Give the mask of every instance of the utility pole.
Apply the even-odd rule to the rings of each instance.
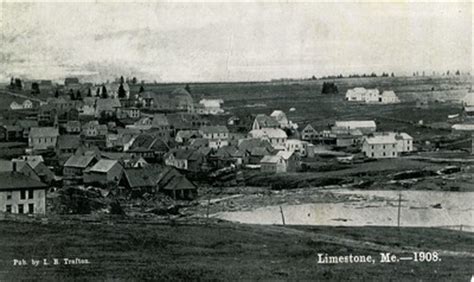
[[[282,224],[285,225],[287,225],[285,223],[285,219],[283,211],[282,206],[280,206],[280,210],[282,219]]]
[[[397,227],[400,228],[401,211],[401,204],[402,196],[400,192],[398,202],[398,210],[397,223]]]

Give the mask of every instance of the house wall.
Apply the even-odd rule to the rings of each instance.
[[[56,136],[53,136],[49,137],[30,137],[29,140],[29,147],[31,147],[38,150],[43,150],[52,147],[56,147],[57,139],[57,137]]]
[[[398,152],[396,143],[378,144],[369,144],[366,142],[364,142],[362,148],[362,152],[364,152],[365,156],[371,158],[393,158],[398,157]]]
[[[413,141],[409,139],[406,140],[404,139],[400,140],[397,140],[397,148],[398,152],[409,152],[413,151]]]
[[[46,189],[33,189],[33,197],[29,199],[29,194],[28,189],[24,189],[25,193],[25,199],[21,199],[21,190],[7,191],[0,191],[0,212],[7,212],[7,205],[11,205],[11,213],[19,213],[19,205],[23,205],[23,213],[30,213],[29,204],[33,204],[34,209],[31,213],[38,214],[46,214]],[[8,195],[12,196],[8,199]]]

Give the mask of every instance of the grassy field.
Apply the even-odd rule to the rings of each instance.
[[[0,237],[0,281],[23,280],[77,280],[81,281],[104,280],[254,280],[262,279],[269,280],[283,279],[288,280],[381,280],[468,281],[472,274],[474,243],[472,234],[453,231],[415,228],[406,228],[399,231],[393,228],[372,227],[360,228],[259,226],[225,223],[170,225],[147,225],[138,223],[94,224],[75,224],[67,225],[56,223],[45,224],[0,222],[2,233]],[[392,252],[398,255],[407,254],[413,250],[439,251],[442,262],[428,263],[402,262],[390,264],[379,263],[380,252]],[[331,255],[372,255],[378,261],[374,264],[339,264],[327,265],[317,264],[317,253],[327,253]],[[12,266],[13,259],[73,258],[86,258],[92,263],[84,265],[32,266]]]

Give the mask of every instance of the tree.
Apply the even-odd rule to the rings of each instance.
[[[23,83],[21,79],[17,78],[15,78],[15,83],[14,88],[18,90],[22,90],[23,88]]]
[[[391,76],[391,77],[395,77],[395,75],[392,71]]]
[[[58,89],[56,89],[54,97],[57,98],[59,97],[59,93]]]
[[[120,82],[122,85],[125,81],[124,82],[124,78],[122,75],[120,78]]]
[[[75,98],[76,98],[72,89],[70,89],[69,94],[71,100],[75,100]]]
[[[76,100],[82,100],[82,95],[80,91],[81,90],[77,90],[76,95]]]
[[[123,86],[123,83],[121,83],[118,89],[118,97],[124,99],[122,98],[126,98],[126,92]]]
[[[107,90],[104,84],[102,87],[102,91],[101,98],[106,99],[108,98],[108,95]]]
[[[32,87],[31,93],[36,95],[40,93],[39,84],[37,82],[33,82],[31,87]]]
[[[143,85],[141,85],[139,91],[139,93],[143,93],[145,91]]]
[[[191,93],[191,89],[189,85],[190,84],[186,84],[185,89],[188,93]]]
[[[322,90],[321,93],[324,94],[336,94],[338,93],[338,89],[335,83],[329,82],[323,82]]]
[[[134,77],[132,79],[132,84],[136,84],[137,83],[137,79],[138,78]]]
[[[88,88],[87,98],[88,97],[92,97],[91,88]]]
[[[460,71],[458,69],[455,73],[455,75],[459,76],[460,75]]]
[[[450,73],[449,69],[446,73],[447,77],[448,75],[449,77]]]
[[[96,92],[96,97],[100,97],[100,87],[97,87]]]

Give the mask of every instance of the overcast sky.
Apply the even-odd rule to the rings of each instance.
[[[470,3],[430,4],[406,3],[375,3],[355,4],[345,3],[281,4],[245,3],[209,4],[133,3],[5,4],[1,5],[0,80],[5,80],[14,75],[32,78],[59,79],[69,75],[83,76],[86,81],[134,75],[141,79],[161,81],[238,81],[317,76],[342,73],[385,72],[405,73],[456,70],[472,71],[472,8]]]

